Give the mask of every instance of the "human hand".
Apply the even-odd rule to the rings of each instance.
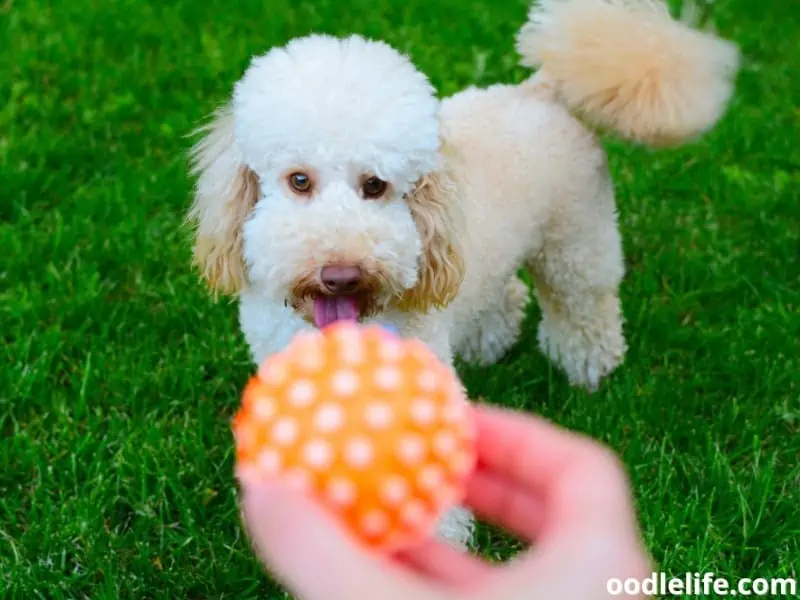
[[[650,573],[649,560],[641,542],[626,475],[614,455],[599,444],[530,416],[483,406],[475,408],[478,437],[478,466],[468,485],[466,502],[478,515],[535,545],[506,564],[493,565],[433,539],[412,550],[387,558],[365,549],[310,500],[282,487],[242,483],[242,511],[257,553],[278,579],[301,600],[455,600],[467,597],[476,600],[596,599],[609,597],[607,582],[610,578],[644,578]]]

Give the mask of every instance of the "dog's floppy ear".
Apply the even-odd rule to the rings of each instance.
[[[244,162],[236,145],[233,115],[229,106],[224,106],[214,114],[211,122],[198,130],[202,137],[192,148],[191,157],[192,174],[197,176],[193,202],[188,214],[188,219],[195,227],[194,250],[194,261],[201,271],[209,286],[215,293],[236,294],[242,289],[246,280],[243,252],[243,223],[258,200],[258,177]]]
[[[463,229],[456,182],[448,170],[439,169],[421,178],[414,189],[407,197],[408,205],[422,240],[423,248],[417,285],[403,295],[400,304],[402,309],[426,311],[432,308],[442,308],[452,301],[460,288],[465,271],[464,254],[460,239]]]

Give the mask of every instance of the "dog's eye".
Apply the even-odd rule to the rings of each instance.
[[[299,193],[306,194],[310,192],[312,186],[310,177],[306,174],[301,172],[291,173],[288,179],[290,185],[293,190]]]
[[[363,193],[366,198],[379,198],[384,194],[387,188],[387,183],[379,178],[374,176],[365,180],[362,184],[362,189]]]

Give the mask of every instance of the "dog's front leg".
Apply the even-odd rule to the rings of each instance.
[[[409,316],[400,327],[402,335],[407,338],[416,338],[425,343],[436,355],[439,360],[454,369],[454,353],[451,345],[450,336],[452,315],[447,311],[433,311],[425,314]],[[448,510],[442,517],[437,526],[437,536],[458,549],[467,550],[472,543],[474,528],[474,516],[470,510],[462,506],[457,506]]]
[[[241,329],[249,348],[252,359],[257,366],[262,363],[265,358],[284,349],[299,332],[312,330],[313,326],[307,322],[291,308],[261,296],[253,292],[247,291],[241,293],[239,300],[239,320]]]

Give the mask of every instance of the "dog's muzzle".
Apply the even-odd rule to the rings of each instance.
[[[387,281],[380,271],[368,270],[359,265],[333,265],[326,265],[317,271],[302,278],[293,286],[291,303],[306,319],[313,322],[319,329],[339,321],[358,321],[379,311],[385,302]]]

